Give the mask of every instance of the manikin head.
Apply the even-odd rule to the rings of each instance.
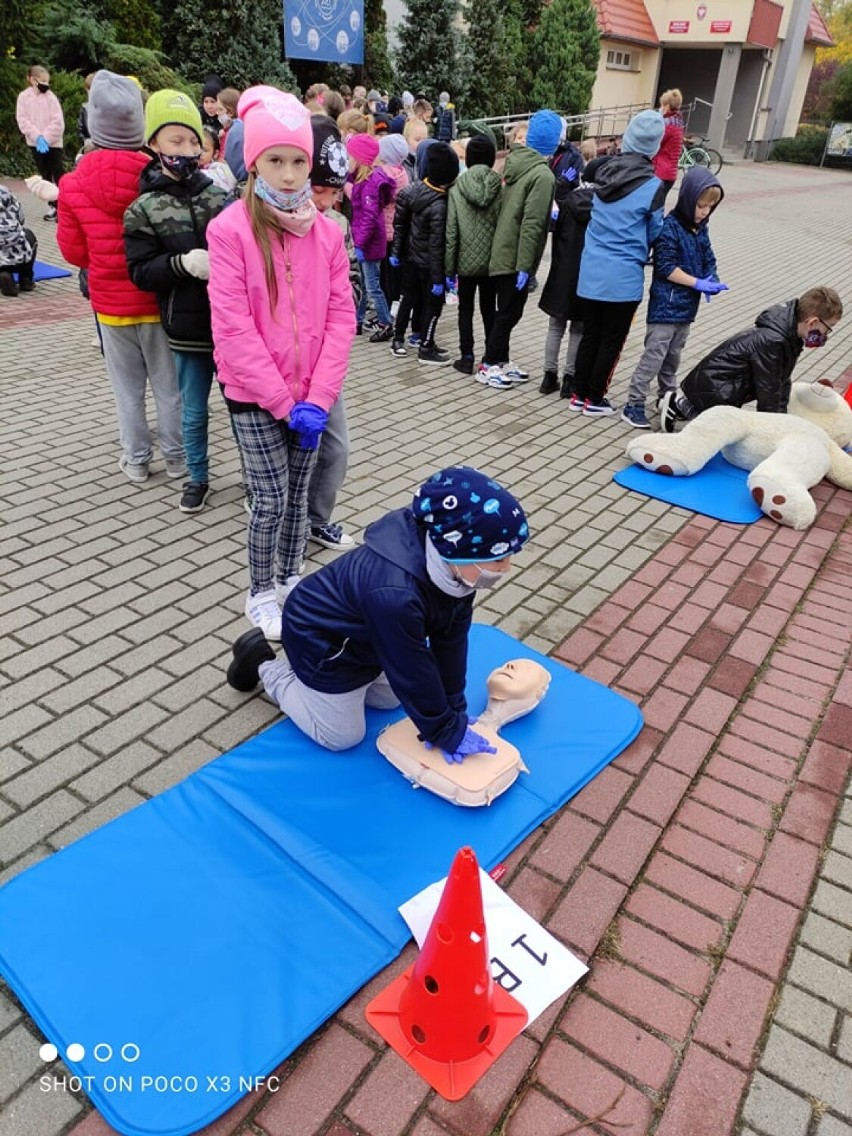
[[[542,697],[550,682],[550,674],[543,666],[533,660],[521,658],[510,661],[492,671],[487,678],[487,687],[489,699],[501,701]]]

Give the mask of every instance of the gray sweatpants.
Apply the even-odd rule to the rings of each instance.
[[[147,466],[153,456],[152,439],[146,413],[146,396],[149,383],[156,407],[158,443],[163,456],[168,462],[179,463],[185,459],[182,438],[182,409],[173,356],[161,324],[157,322],[118,326],[100,323],[100,329],[107,372],[114,391],[121,447],[128,464]]]
[[[371,683],[348,692],[330,694],[311,689],[299,680],[286,658],[262,663],[259,668],[260,679],[269,698],[306,734],[319,744],[328,749],[338,751],[354,747],[362,741],[366,733],[365,706],[380,709],[392,709],[400,704],[383,673]]]
[[[550,315],[549,320],[544,352],[544,371],[559,373],[559,353],[568,321]],[[573,376],[574,372],[577,353],[583,334],[583,325],[581,321],[571,320],[570,325],[569,338],[566,350],[564,368],[562,374]]]
[[[341,394],[329,412],[327,425],[321,437],[315,466],[308,486],[308,503],[309,523],[311,527],[319,527],[330,522],[338,493],[344,481],[347,472],[349,452],[349,435],[344,400]]]
[[[658,385],[658,397],[675,388],[677,371],[680,364],[682,351],[688,337],[691,325],[687,323],[670,324],[650,323],[647,327],[643,354],[630,379],[627,398],[627,404],[644,406],[652,381],[656,376]]]

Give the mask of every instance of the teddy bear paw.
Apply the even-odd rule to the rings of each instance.
[[[627,456],[635,463],[651,471],[670,476],[687,476],[690,472],[685,462],[680,459],[659,450],[653,446],[649,446],[648,441],[644,439],[639,439],[627,446]]]
[[[763,513],[780,524],[799,530],[807,528],[812,524],[816,514],[815,504],[807,491],[799,487],[784,487],[772,479],[758,477],[749,478],[749,488],[753,498]]]

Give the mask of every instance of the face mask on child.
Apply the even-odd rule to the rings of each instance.
[[[297,210],[312,200],[310,181],[306,182],[302,189],[295,191],[286,191],[278,190],[269,185],[260,175],[256,173],[254,190],[257,197],[274,208],[283,211],[293,211]]]
[[[232,121],[232,117],[226,112],[222,112],[217,116],[219,122],[223,128],[227,128]]]
[[[828,337],[826,333],[817,328],[812,330],[807,333],[804,339],[804,346],[808,348],[818,348],[825,345]]]
[[[43,83],[39,82],[41,83],[37,83],[37,88],[40,93],[47,93],[50,89],[49,83]]]
[[[165,170],[181,182],[189,180],[199,168],[200,155],[169,155],[160,153],[160,161]]]

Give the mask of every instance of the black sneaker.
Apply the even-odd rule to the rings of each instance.
[[[369,342],[376,343],[386,342],[393,339],[394,329],[392,324],[386,325],[379,325],[369,338]]]
[[[605,397],[598,400],[586,400],[582,413],[585,416],[594,417],[613,416],[617,411]]]
[[[566,373],[562,376],[560,394],[560,398],[566,399],[570,399],[575,395],[574,380],[574,375],[572,374]]]
[[[391,351],[394,356],[401,357],[407,357],[407,352],[404,341],[396,339],[392,341],[391,347]]]
[[[186,513],[198,513],[203,509],[209,494],[209,483],[193,482],[186,482],[183,487],[183,491],[179,505],[179,511]]]
[[[32,292],[35,288],[35,283],[33,278],[21,278],[19,275],[19,292]]]
[[[682,418],[677,409],[675,402],[675,398],[676,392],[672,390],[665,393],[661,399],[659,405],[661,430],[666,433],[671,434],[675,432],[675,423]]]
[[[560,385],[557,373],[554,371],[545,371],[543,378],[539,387],[539,393],[546,395],[554,393],[559,389]]]
[[[263,631],[257,626],[241,635],[232,646],[233,659],[228,668],[226,677],[229,685],[234,689],[241,692],[249,692],[255,689],[259,680],[259,665],[265,661],[275,661],[276,654],[268,642]]]
[[[428,365],[443,366],[449,362],[449,354],[434,347],[422,346],[418,349],[418,362]]]
[[[459,372],[466,375],[472,375],[474,368],[474,360],[472,356],[462,356],[453,362],[453,368]]]
[[[11,297],[17,296],[19,288],[17,283],[9,271],[0,271],[0,294]]]

